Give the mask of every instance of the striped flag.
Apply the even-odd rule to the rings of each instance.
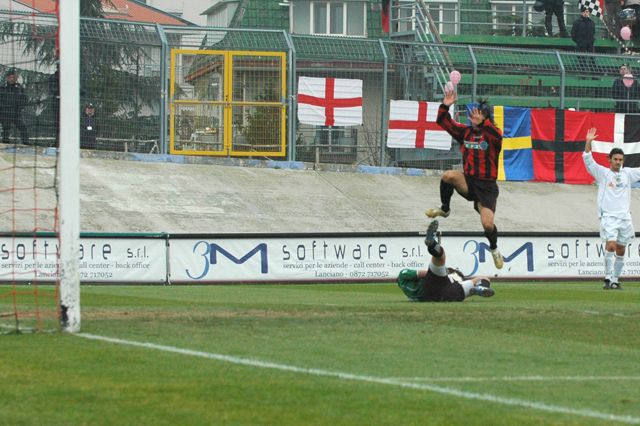
[[[388,127],[387,146],[390,148],[427,148],[443,150],[449,150],[451,147],[451,136],[436,123],[438,110],[440,103],[436,102],[396,100],[392,100],[390,104],[390,113]]]
[[[349,126],[362,124],[362,79],[354,79],[300,77],[298,83],[298,118],[301,123],[306,124],[329,126]]]

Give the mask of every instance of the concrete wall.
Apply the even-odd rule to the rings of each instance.
[[[423,170],[320,165],[323,169],[313,170],[313,164],[230,159],[130,154],[83,151],[81,162],[81,231],[86,232],[153,232],[186,233],[293,232],[422,231],[429,224],[423,210],[439,205],[439,174]],[[517,182],[501,182],[496,221],[500,231],[556,231],[577,232],[598,230],[595,202],[596,186]],[[441,220],[442,231],[481,231],[479,217],[470,203],[455,194],[452,203],[452,216]],[[6,169],[13,161],[12,153],[4,151],[0,155],[3,189],[8,186],[11,178]],[[17,176],[18,185],[31,186],[34,178],[29,169],[18,169]],[[41,207],[54,202],[52,191],[39,191],[37,204]],[[633,190],[632,201],[634,216],[640,215],[640,191]],[[33,216],[20,213],[17,220],[20,226],[32,227]],[[10,214],[0,216],[0,230],[13,229]],[[53,169],[43,169],[37,174],[42,181],[51,181]],[[27,191],[17,194],[22,204],[30,204],[34,197]],[[39,165],[53,164],[53,156],[38,156]],[[17,155],[18,160],[25,165],[33,162],[32,155]],[[0,206],[10,202],[10,194],[3,192],[0,196]],[[49,212],[38,212],[40,220],[45,224]]]

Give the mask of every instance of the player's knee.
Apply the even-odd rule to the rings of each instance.
[[[461,172],[453,170],[446,170],[442,175],[442,180],[447,183],[454,185],[460,180],[460,177],[464,178],[464,176]]]
[[[484,230],[485,234],[488,234],[493,233],[496,228],[494,224],[493,218],[489,218],[481,217],[481,224]]]

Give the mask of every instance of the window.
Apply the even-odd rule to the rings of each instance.
[[[334,128],[322,126],[316,130],[316,136],[317,144],[324,145],[338,145],[343,144],[343,140],[345,132],[344,129],[338,128]]]
[[[440,34],[454,35],[458,33],[458,2],[444,2],[432,3],[426,3],[430,14]]]
[[[459,9],[457,0],[441,0],[437,2],[424,2],[434,24],[437,28],[440,34],[449,34],[454,35],[459,33],[458,16]],[[416,10],[417,3],[404,1],[399,3],[397,12],[398,18],[398,23],[395,31],[402,32],[407,32],[414,31],[416,27],[415,23],[416,15],[423,16],[419,12],[420,9]]]
[[[410,2],[402,1],[397,4],[397,11],[394,13],[397,14],[397,19],[398,23],[393,31],[396,32],[401,32],[401,33],[414,31],[415,27],[415,9],[416,5],[414,2]],[[391,14],[394,14],[393,9]]]
[[[345,11],[344,4],[340,3],[329,3],[330,16],[328,20],[330,23],[330,34],[344,34],[344,19]]]
[[[328,10],[326,2],[315,2],[312,7],[313,17],[313,28],[312,33],[321,34],[327,34],[327,24],[328,14]]]
[[[292,27],[292,32],[296,34],[317,34],[362,37],[366,36],[366,1],[296,1],[291,3],[292,7],[291,17]]]
[[[352,36],[366,36],[365,28],[366,28],[365,22],[366,22],[366,12],[365,4],[360,2],[349,2],[351,3],[346,3],[347,7],[347,13],[346,11],[347,21],[347,35]]]
[[[329,152],[351,152],[351,149],[355,149],[357,145],[357,129],[352,127],[348,128],[340,127],[334,127],[320,126],[316,128],[314,142],[317,145],[329,147]],[[345,151],[344,148],[350,148]]]

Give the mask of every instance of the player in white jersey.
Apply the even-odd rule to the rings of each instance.
[[[585,148],[583,159],[587,170],[595,179],[598,185],[597,202],[598,216],[600,220],[600,236],[605,242],[605,270],[604,289],[622,289],[619,281],[624,265],[625,248],[634,238],[635,234],[630,211],[630,190],[633,183],[640,181],[640,168],[624,168],[624,151],[619,148],[613,148],[608,155],[610,167],[605,167],[595,162],[592,155],[591,148],[592,141],[597,138],[596,128],[592,128],[587,131]]]

